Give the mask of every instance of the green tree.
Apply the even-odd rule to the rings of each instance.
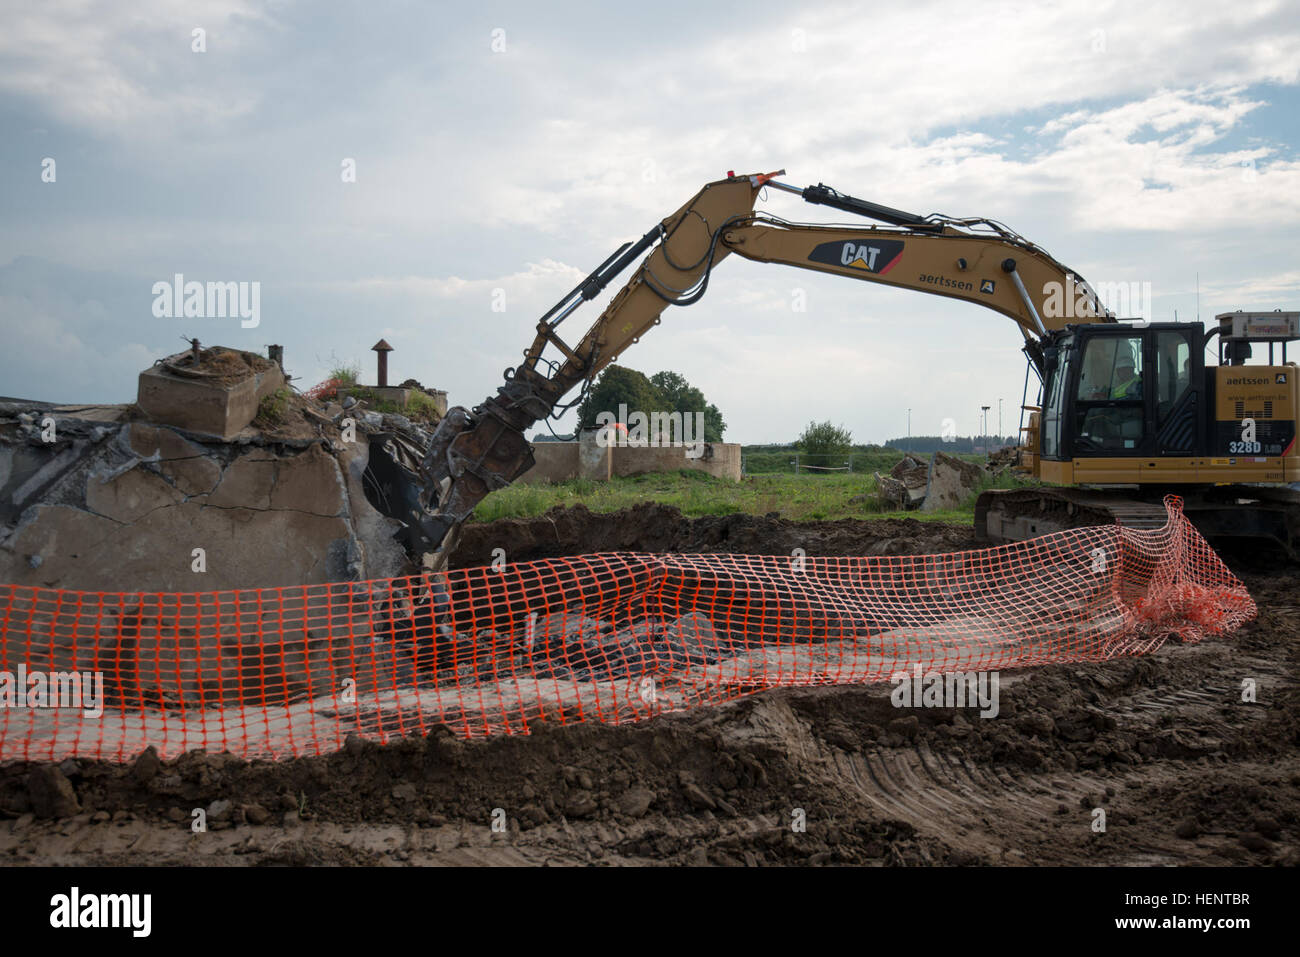
[[[578,408],[579,428],[595,427],[598,414],[606,411],[617,417],[620,404],[626,405],[628,413],[680,412],[684,418],[701,412],[704,422],[704,441],[721,442],[727,425],[716,405],[707,402],[702,392],[677,372],[661,371],[648,378],[640,372],[623,366],[611,365],[604,370]],[[692,419],[692,440],[697,440]],[[673,436],[678,441],[683,437]]]
[[[704,410],[705,440],[709,442],[721,442],[727,426],[718,407],[710,402]]]
[[[659,391],[643,373],[618,365],[610,365],[601,374],[578,407],[579,428],[591,428],[595,426],[598,414],[606,411],[617,417],[620,404],[625,404],[628,412],[640,411],[646,413],[667,408],[666,401]]]
[[[704,429],[704,440],[708,442],[721,442],[727,425],[716,405],[707,402],[701,390],[693,386],[680,374],[669,371],[661,371],[650,377],[650,382],[656,387],[666,403],[663,411],[682,413],[683,417],[699,413],[703,415]]]
[[[842,426],[835,426],[828,420],[820,423],[810,422],[795,444],[795,448],[807,456],[809,465],[828,467],[841,466],[852,448],[852,439],[851,432]]]

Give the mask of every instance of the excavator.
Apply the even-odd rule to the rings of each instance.
[[[535,462],[525,431],[577,404],[600,372],[657,325],[668,306],[690,306],[706,294],[715,267],[729,254],[962,300],[1011,318],[1024,336],[1027,399],[1031,369],[1039,380],[1038,404],[1022,406],[1029,416],[1018,451],[1018,469],[1038,481],[1023,488],[985,491],[976,502],[976,532],[990,542],[1018,541],[1070,527],[1100,524],[1159,527],[1167,520],[1162,498],[1172,491],[1184,497],[1187,515],[1207,537],[1267,538],[1295,560],[1300,542],[1300,456],[1295,448],[1300,399],[1286,345],[1300,337],[1298,312],[1238,312],[1219,315],[1214,329],[1200,323],[1120,320],[1105,306],[1091,285],[1041,248],[995,220],[913,214],[850,196],[821,184],[800,189],[779,180],[781,172],[728,176],[710,184],[635,241],[623,244],[538,320],[534,340],[494,394],[472,409],[454,407],[444,417],[416,466],[405,470],[410,483],[399,513],[405,547],[433,572],[445,567],[461,526],[484,497],[525,474]],[[873,222],[835,225],[797,223],[754,210],[765,188]],[[644,259],[579,341],[561,338],[560,324],[645,254]],[[1268,346],[1268,364],[1247,364],[1255,346]],[[1205,362],[1210,346],[1217,346],[1217,363]],[[564,404],[565,395],[580,387],[578,398]]]

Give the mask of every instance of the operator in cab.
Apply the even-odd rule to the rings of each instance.
[[[1112,384],[1110,398],[1114,400],[1127,400],[1140,399],[1142,395],[1142,388],[1140,375],[1135,371],[1135,365],[1132,358],[1121,355],[1118,359]]]

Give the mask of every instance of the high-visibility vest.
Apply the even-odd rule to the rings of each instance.
[[[1112,391],[1112,399],[1140,398],[1140,388],[1136,388],[1140,382],[1140,377],[1135,374],[1132,378],[1115,387]],[[1130,390],[1134,391],[1130,395]]]

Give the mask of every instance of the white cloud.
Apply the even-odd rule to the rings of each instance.
[[[21,168],[34,148],[60,155],[60,186],[30,195],[18,175],[0,179],[0,201],[24,214],[0,222],[0,253],[147,281],[174,272],[264,282],[266,326],[244,348],[279,339],[304,378],[324,373],[328,355],[361,356],[378,335],[391,336],[402,373],[451,390],[453,402],[477,403],[531,339],[536,318],[621,242],[635,238],[728,168],[747,173],[784,165],[797,186],[819,181],[897,208],[991,217],[1010,224],[1094,281],[1152,281],[1161,320],[1192,309],[1198,272],[1204,309],[1297,307],[1293,228],[1300,208],[1300,161],[1269,100],[1300,83],[1300,25],[1286,3],[907,4],[785,6],[758,0],[747,17],[695,18],[701,29],[680,29],[696,7],[667,0],[663,9],[609,12],[619,29],[598,28],[581,9],[521,5],[493,10],[508,32],[509,52],[494,57],[478,15],[375,5],[348,13],[287,2],[266,10],[233,0],[181,7],[147,0],[141,4],[51,3],[7,13],[0,39],[0,104],[36,114],[47,133],[0,129]],[[899,434],[907,406],[919,433],[993,398],[1014,398],[1024,372],[1012,323],[949,301],[731,259],[721,268],[701,305],[667,313],[664,324],[622,360],[641,369],[678,368],[720,405],[740,440],[782,439],[813,418],[843,418],[862,439]],[[43,322],[68,349],[48,377],[72,399],[103,365],[84,330],[106,318],[7,297],[0,323]],[[132,294],[104,306],[126,343],[156,343],[160,334]],[[793,219],[846,219],[773,192],[764,208]],[[618,286],[565,325],[572,342]],[[190,29],[209,28],[209,54],[189,53]],[[358,183],[339,183],[341,157],[357,157]],[[808,313],[790,311],[792,288],[806,290]],[[117,368],[125,383],[141,356],[131,352]],[[491,312],[494,289],[506,289],[508,312]]]
[[[236,86],[227,96],[213,95],[212,76],[221,74],[222,44],[238,44],[253,22],[265,27],[268,18],[255,4],[241,0],[203,0],[179,5],[162,0],[133,0],[127,6],[107,0],[52,0],[5,13],[0,39],[0,91],[30,98],[59,121],[83,124],[102,133],[137,133],[146,126],[158,130],[176,122],[218,123],[249,113],[258,99],[254,91]],[[192,31],[197,28],[207,31],[208,53],[192,51]]]

